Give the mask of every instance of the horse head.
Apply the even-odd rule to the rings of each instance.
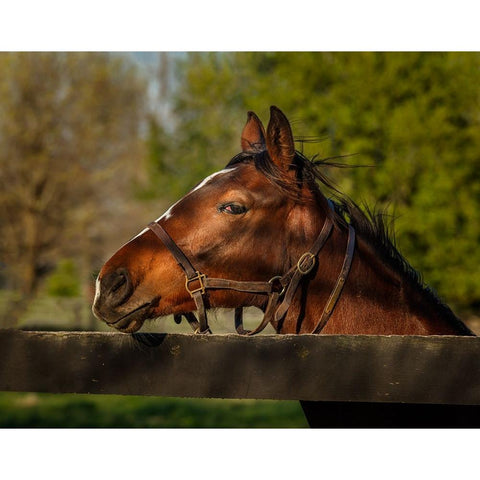
[[[156,220],[196,268],[208,277],[244,281],[266,282],[290,268],[315,238],[324,222],[328,207],[327,200],[315,189],[309,188],[304,169],[300,168],[290,125],[284,114],[277,107],[271,107],[270,118],[266,131],[258,117],[250,111],[241,136],[241,153],[230,160],[225,168],[207,177]],[[109,325],[123,332],[136,332],[146,319],[173,314],[182,314],[196,309],[195,301],[186,289],[185,276],[176,259],[150,228],[146,228],[118,250],[105,264],[98,275],[93,310],[94,314]],[[254,306],[265,309],[266,297],[252,292],[212,289],[207,293],[208,308]]]

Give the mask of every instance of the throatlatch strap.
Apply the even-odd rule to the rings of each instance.
[[[319,321],[312,333],[316,334],[320,333],[325,326],[333,312],[344,286],[350,270],[353,258],[355,246],[355,229],[349,224],[349,230],[346,253],[340,273],[334,288],[329,298]]]

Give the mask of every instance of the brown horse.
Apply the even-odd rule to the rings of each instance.
[[[421,282],[420,276],[398,252],[389,238],[382,215],[362,212],[352,201],[344,198],[334,203],[322,194],[318,184],[329,185],[318,165],[295,150],[291,127],[285,115],[276,107],[271,107],[271,117],[266,131],[257,116],[250,111],[241,138],[242,152],[233,158],[224,169],[208,177],[170,208],[158,219],[118,250],[104,265],[98,277],[93,311],[98,318],[122,332],[136,332],[146,319],[173,314],[177,321],[183,314],[199,332],[208,332],[205,308],[236,308],[237,330],[241,333],[255,333],[270,322],[278,333],[364,334],[474,335],[433,292]],[[256,306],[265,312],[264,322],[253,332],[244,331],[241,324],[241,307]],[[198,309],[200,318],[198,322],[192,312]]]

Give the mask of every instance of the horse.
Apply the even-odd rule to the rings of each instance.
[[[289,121],[279,108],[272,106],[266,131],[256,113],[249,112],[241,136],[241,152],[228,161],[225,168],[209,176],[118,250],[103,266],[97,278],[93,312],[102,321],[121,332],[130,333],[138,331],[146,320],[172,314],[177,324],[184,316],[197,334],[211,333],[207,317],[208,309],[235,308],[235,326],[239,334],[254,335],[271,323],[277,334],[428,335],[475,335],[422,280],[396,248],[383,214],[360,207],[345,195],[331,200],[321,191],[332,186],[322,171],[322,163],[308,158],[297,150]],[[261,324],[253,330],[244,330],[242,320],[242,309],[249,306],[260,308],[264,314]]]

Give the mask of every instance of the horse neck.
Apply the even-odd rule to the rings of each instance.
[[[406,275],[395,271],[380,260],[373,247],[357,235],[357,240],[352,267],[343,291],[334,312],[322,333],[332,334],[437,335],[467,335],[471,333],[455,315],[432,295],[406,277]],[[314,278],[303,283],[299,289],[282,325],[279,326],[279,333],[311,333],[321,316],[342,266],[347,243],[347,232],[345,228],[336,225],[329,240],[318,256],[319,265]]]

